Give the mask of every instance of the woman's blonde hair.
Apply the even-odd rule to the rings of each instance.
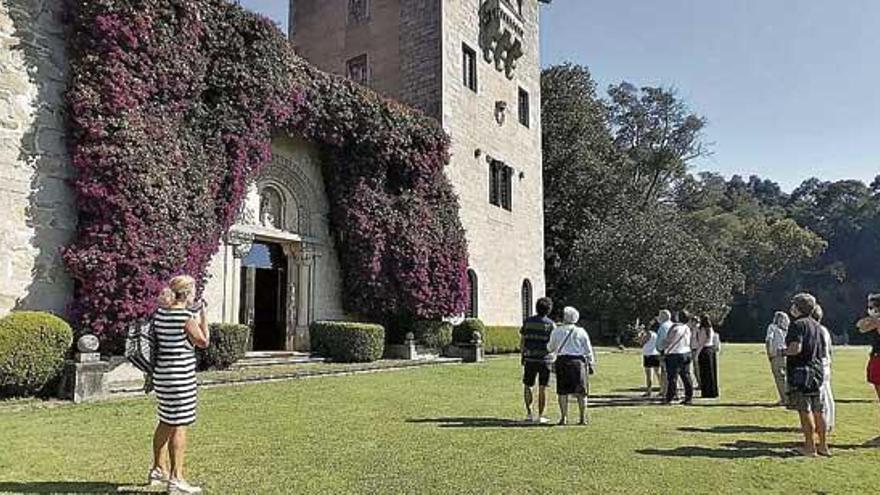
[[[171,303],[187,302],[195,293],[195,281],[193,277],[186,275],[180,275],[172,278],[169,282],[167,289],[163,291],[163,297],[170,295]]]

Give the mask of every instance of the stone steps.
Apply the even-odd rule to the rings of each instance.
[[[241,369],[253,367],[317,363],[325,362],[325,358],[313,357],[308,353],[284,351],[258,351],[246,353],[244,358],[233,364],[229,369]]]

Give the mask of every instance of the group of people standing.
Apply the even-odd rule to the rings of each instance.
[[[553,307],[552,299],[544,297],[538,300],[536,306],[536,315],[526,319],[521,330],[521,341],[523,372],[524,401],[527,414],[526,421],[541,424],[550,423],[545,415],[546,401],[546,393],[551,373],[556,372],[556,389],[560,412],[559,425],[567,424],[570,395],[575,397],[579,408],[579,419],[578,424],[583,425],[588,422],[587,412],[589,388],[589,377],[595,370],[596,359],[589,336],[585,329],[577,325],[580,319],[579,311],[572,307],[565,307],[563,311],[563,324],[558,326],[549,317]],[[537,383],[538,391],[537,415],[533,409],[534,397],[533,389]]]
[[[677,311],[674,315],[670,310],[662,309],[656,318],[657,328],[640,332],[636,339],[642,344],[642,362],[645,373],[645,397],[652,397],[655,379],[659,385],[659,392],[664,404],[672,404],[678,395],[679,383],[683,386],[684,394],[683,405],[691,404],[694,396],[694,376],[695,374],[702,398],[715,398],[719,396],[717,356],[721,349],[720,339],[709,316],[705,315],[697,318],[686,310]]]
[[[799,450],[805,457],[832,456],[827,441],[827,435],[835,426],[835,404],[832,388],[832,342],[830,330],[822,324],[824,312],[814,296],[808,293],[800,293],[793,297],[788,313],[778,311],[768,328],[765,343],[771,370],[779,397],[779,404],[798,411],[805,445]],[[871,353],[867,368],[867,381],[873,385],[880,400],[880,293],[868,296],[867,316],[859,320],[857,326],[860,331],[870,336]]]

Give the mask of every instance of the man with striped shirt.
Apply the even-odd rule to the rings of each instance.
[[[550,298],[543,297],[538,300],[536,306],[537,315],[526,319],[521,330],[521,342],[523,371],[524,398],[527,414],[527,421],[545,424],[550,421],[544,416],[546,402],[546,389],[549,383],[552,363],[547,347],[552,332],[555,327],[554,323],[549,317],[553,304]],[[532,410],[533,396],[533,390],[536,380],[538,385],[538,416],[534,415]]]

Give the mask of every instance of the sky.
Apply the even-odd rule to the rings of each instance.
[[[694,111],[709,119],[705,137],[713,153],[694,164],[693,171],[710,170],[729,176],[755,174],[777,181],[788,192],[805,179],[815,176],[825,180],[854,178],[869,182],[880,173],[880,0],[630,0],[553,0],[551,5],[542,7],[542,64],[547,65],[570,61],[588,66],[602,93],[609,85],[625,80],[634,84],[673,87]],[[246,7],[272,17],[286,30],[287,0],[241,0]]]

